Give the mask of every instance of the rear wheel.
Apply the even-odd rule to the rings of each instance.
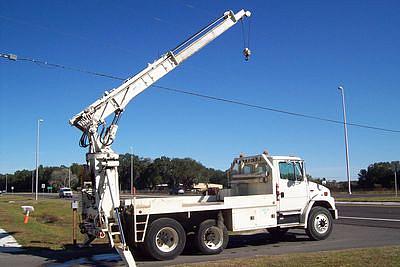
[[[327,238],[330,234],[332,232],[333,224],[333,219],[331,214],[326,208],[320,207],[313,207],[310,212],[308,219],[306,232],[309,237],[313,240],[323,240]]]
[[[152,257],[158,260],[170,260],[175,258],[182,253],[185,246],[186,240],[186,235],[185,231],[180,223],[173,219],[169,218],[161,218],[152,222],[146,234],[144,244],[146,252]]]
[[[195,237],[196,246],[201,253],[209,255],[221,253],[226,247],[228,243],[229,239],[228,230],[227,232],[226,226],[222,224],[222,226],[218,227],[217,221],[213,219],[209,219],[202,222],[199,227]]]

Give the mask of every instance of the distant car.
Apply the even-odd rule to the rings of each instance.
[[[173,188],[175,189],[170,189],[170,190],[169,194],[172,195],[184,194],[184,192],[185,192],[183,188]]]
[[[73,193],[71,189],[69,188],[63,187],[65,188],[61,188],[59,192],[59,197],[62,198],[71,198],[73,197]]]

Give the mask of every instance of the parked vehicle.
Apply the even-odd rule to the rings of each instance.
[[[263,154],[248,157],[242,156],[235,158],[229,171],[229,179],[231,188],[219,190],[216,195],[171,197],[161,198],[141,198],[124,200],[121,207],[127,244],[132,248],[141,247],[148,254],[158,260],[170,260],[181,254],[186,242],[186,238],[189,233],[194,233],[194,244],[199,251],[204,254],[217,254],[223,251],[227,244],[229,237],[227,231],[241,231],[261,229],[267,229],[276,239],[282,236],[291,228],[303,228],[311,240],[323,240],[329,236],[333,227],[333,219],[338,219],[338,213],[329,189],[323,186],[307,180],[305,171],[304,162],[301,158],[290,156],[271,156],[265,151]]]
[[[73,197],[73,193],[71,189],[66,187],[62,187],[64,188],[60,188],[59,195],[60,198],[71,198]]]

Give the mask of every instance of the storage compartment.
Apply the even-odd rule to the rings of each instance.
[[[272,206],[267,207],[245,208],[232,209],[232,231],[239,231],[257,229],[263,228],[272,227],[276,226],[276,207]]]

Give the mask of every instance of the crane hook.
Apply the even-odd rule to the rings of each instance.
[[[246,47],[245,49],[244,47],[243,54],[245,57],[245,61],[248,61],[250,56],[251,56],[251,51],[250,49]]]

